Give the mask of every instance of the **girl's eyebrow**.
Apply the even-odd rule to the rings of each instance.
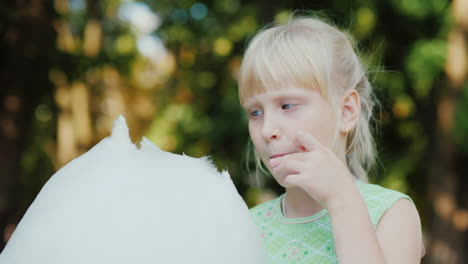
[[[271,97],[270,99],[273,101],[278,101],[291,98],[295,100],[300,100],[304,99],[304,95],[300,92],[288,91],[290,92],[279,92],[275,94],[270,95]],[[253,106],[263,99],[259,98],[255,98],[258,96],[254,96],[246,100],[243,105],[242,105],[244,109],[246,109]]]
[[[290,93],[286,94],[279,94],[272,97],[271,100],[275,102],[280,102],[286,100],[301,101],[305,100],[305,98],[303,94],[297,93]]]
[[[282,94],[275,96],[274,96],[273,100],[286,99],[292,98],[293,99],[303,99],[304,97],[304,95],[298,93],[295,93],[291,94]]]
[[[256,105],[254,104],[247,104],[249,105],[244,105],[242,106],[242,110],[247,113],[248,113],[254,110]]]
[[[248,98],[242,105],[243,108],[246,109],[253,106],[254,105],[258,103],[258,99],[255,98],[255,96]]]
[[[247,109],[254,105],[255,103],[250,100],[247,101],[242,104],[242,108]]]

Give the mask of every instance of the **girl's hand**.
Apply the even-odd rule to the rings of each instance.
[[[340,201],[345,201],[349,194],[353,193],[353,188],[356,188],[354,184],[354,178],[349,171],[346,165],[327,147],[323,145],[311,134],[302,132],[298,132],[294,142],[305,152],[291,154],[276,158],[270,159],[270,164],[273,174],[278,175],[285,175],[284,184],[286,188],[298,187],[304,190],[324,208],[328,209],[335,204],[339,204]]]

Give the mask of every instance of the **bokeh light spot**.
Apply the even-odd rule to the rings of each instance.
[[[202,3],[195,3],[190,9],[190,13],[193,18],[199,20],[200,20],[206,17],[207,13],[207,6]]]
[[[35,115],[36,119],[40,121],[45,122],[50,120],[52,116],[52,112],[50,108],[46,105],[44,104],[40,104],[35,110]]]
[[[227,56],[232,50],[232,42],[229,40],[225,38],[219,38],[215,41],[214,46],[214,51],[217,55],[222,56]]]
[[[129,34],[124,34],[126,35],[119,36],[115,42],[115,50],[120,54],[129,54],[134,51],[135,51],[136,45],[135,40],[133,36]]]
[[[145,3],[137,2],[131,2],[124,4],[119,8],[118,15],[122,21],[129,22],[131,26],[133,31],[137,34],[148,34],[158,29],[161,23],[161,20],[159,16],[153,13],[151,9]]]

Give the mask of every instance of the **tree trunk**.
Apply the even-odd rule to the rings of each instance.
[[[0,165],[1,169],[0,176],[0,231],[3,235],[0,239],[0,250],[3,250],[8,234],[5,234],[5,228],[9,223],[15,224],[21,216],[18,207],[17,193],[19,176],[21,172],[20,162],[34,118],[34,112],[44,93],[50,93],[52,87],[48,80],[48,72],[51,58],[51,53],[55,48],[55,33],[52,26],[53,10],[53,2],[44,0],[36,0],[32,1],[7,1],[0,4],[2,9],[7,11],[0,34],[0,49],[2,53],[0,65],[0,82],[2,86],[0,90]]]

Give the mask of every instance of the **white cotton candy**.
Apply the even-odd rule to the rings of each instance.
[[[0,264],[130,264],[185,263],[222,264],[258,264],[265,263],[263,244],[246,206],[226,172],[219,173],[205,157],[200,159],[178,155],[162,151],[147,139],[143,139],[140,149],[131,143],[125,119],[121,116],[115,122],[111,137],[105,138],[85,154],[72,161],[56,173],[45,185],[19,224],[0,257]]]

